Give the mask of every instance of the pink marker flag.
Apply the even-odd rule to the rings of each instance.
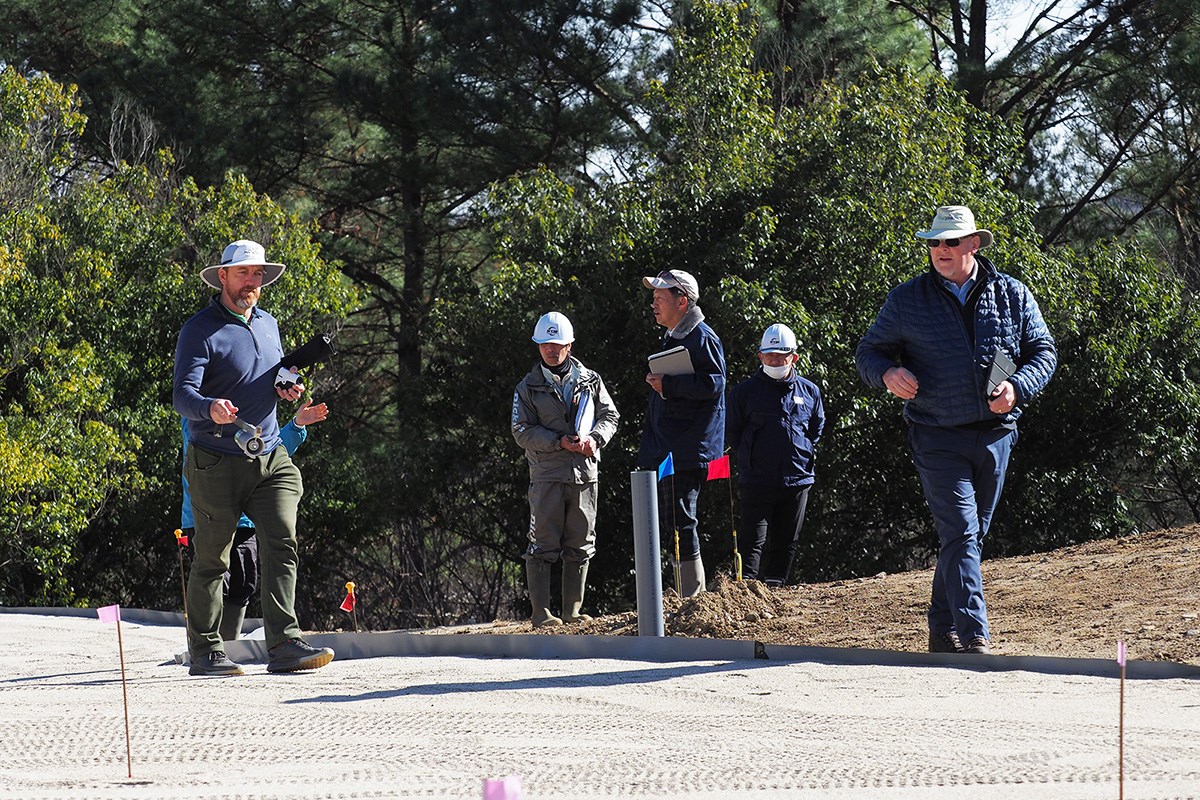
[[[483,783],[483,800],[523,800],[524,796],[520,776],[514,774],[498,780],[485,779]]]
[[[1116,661],[1119,666],[1124,667],[1126,666],[1126,644],[1124,640],[1119,640],[1117,644],[1117,652]]]
[[[120,606],[118,604],[97,608],[97,613],[100,621],[107,623],[116,623],[120,621]]]

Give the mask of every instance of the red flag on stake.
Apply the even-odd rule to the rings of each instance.
[[[707,481],[731,478],[730,458],[728,453],[707,464]],[[732,490],[732,480],[729,485],[730,501],[730,516],[732,527],[735,581],[742,581],[742,559],[737,547],[737,541],[736,524],[733,516],[734,512]]]
[[[715,460],[708,463],[707,472],[707,481],[722,479],[726,479],[731,477],[729,455],[727,454]]]
[[[181,586],[181,593],[185,623],[186,629],[187,615],[186,582],[184,574],[183,549],[188,546],[189,541],[188,536],[184,535],[181,529],[175,529],[174,534],[177,544],[177,555]]]
[[[345,598],[341,604],[340,609],[348,613],[353,612],[356,604],[355,585],[353,582],[347,582],[346,587],[347,593]]]
[[[354,631],[357,633],[359,631],[355,609],[356,603],[355,582],[347,582],[345,586],[347,594],[340,606],[340,609],[351,614]]]

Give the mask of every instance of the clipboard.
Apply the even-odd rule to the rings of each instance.
[[[1017,370],[1017,366],[1001,348],[997,347],[992,359],[987,378],[987,385],[986,396],[990,398],[1001,383],[1013,376]]]
[[[580,398],[574,423],[577,435],[581,438],[589,436],[592,432],[594,426],[595,416],[595,406],[590,392],[584,391]]]
[[[667,350],[648,356],[649,371],[654,374],[673,375],[687,375],[694,374],[694,370],[689,353],[682,344]]]

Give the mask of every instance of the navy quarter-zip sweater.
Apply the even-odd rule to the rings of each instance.
[[[243,455],[234,438],[238,430],[236,425],[216,425],[208,414],[212,402],[222,397],[238,407],[238,418],[252,425],[261,426],[265,446],[262,456],[281,444],[276,414],[278,397],[274,387],[274,378],[283,355],[277,321],[257,306],[253,308],[249,322],[225,308],[216,294],[208,305],[185,322],[179,334],[174,365],[173,404],[176,411],[189,421],[191,443],[215,452]]]

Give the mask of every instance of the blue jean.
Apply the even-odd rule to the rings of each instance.
[[[697,503],[700,487],[707,479],[707,469],[685,469],[676,471],[674,475],[662,478],[658,486],[660,540],[664,542],[669,552],[674,554],[674,534],[679,531],[679,561],[695,561],[701,558],[698,531]]]
[[[965,643],[976,637],[989,638],[986,604],[984,598],[980,563],[983,538],[987,533],[1002,490],[1011,450],[1017,439],[1017,431],[1005,429],[976,430],[960,428],[942,428],[912,423],[908,432],[912,454],[934,522],[940,545],[933,583],[928,619],[929,630],[937,635],[954,629]]]

